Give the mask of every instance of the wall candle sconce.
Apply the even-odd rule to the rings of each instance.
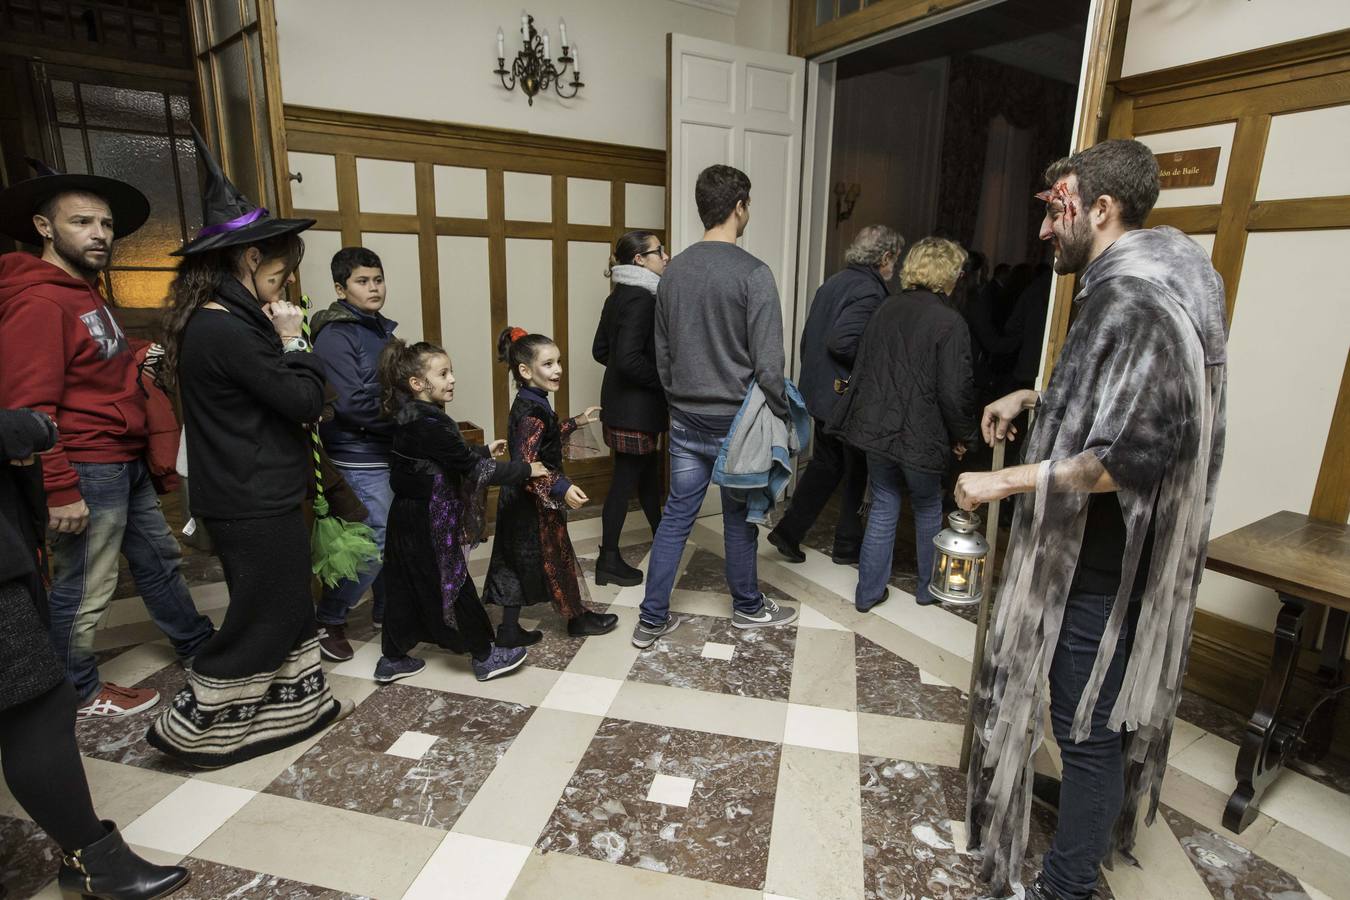
[[[494,73],[498,75],[504,88],[510,91],[519,85],[532,107],[534,96],[552,86],[561,98],[572,99],[584,85],[579,75],[579,50],[575,42],[569,45],[565,21],[559,20],[562,55],[556,59],[557,67],[550,58],[550,37],[546,28],[541,34],[535,30],[533,17],[523,12],[521,18],[520,33],[523,46],[514,59],[510,70],[506,68],[504,33],[499,27],[496,35],[498,66]],[[570,65],[571,81],[564,84],[563,77]]]
[[[833,190],[836,201],[836,226],[850,218],[861,193],[861,185],[857,183],[846,183],[841,181],[836,183]]]

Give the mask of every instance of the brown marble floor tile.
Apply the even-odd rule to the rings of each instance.
[[[56,877],[60,865],[61,849],[36,825],[30,821],[0,815],[0,897],[20,898],[31,897]]]
[[[628,680],[719,693],[781,701],[789,699],[797,631],[791,627],[738,629],[726,618],[682,614],[679,628],[639,655],[629,672]],[[734,646],[732,659],[724,660],[702,657],[707,642]]]
[[[963,692],[954,687],[923,684],[917,667],[861,635],[855,635],[857,696],[858,712],[960,724],[965,723],[966,707]]]
[[[875,757],[863,757],[860,762],[865,895],[870,900],[926,897],[935,900],[962,900],[986,896],[977,858],[963,853],[955,846],[949,822],[965,820],[966,777],[955,768]],[[1053,834],[1055,814],[1036,803],[1033,807],[1026,861],[1023,868],[1024,881],[1035,877]],[[1096,895],[1101,898],[1113,897],[1103,878]]]
[[[591,638],[583,637],[574,637],[568,634],[566,623],[550,606],[541,604],[522,610],[521,621],[534,621],[539,623],[533,626],[544,634],[539,642],[529,646],[526,665],[556,671],[565,671],[584,643]],[[500,625],[503,609],[495,604],[486,607],[494,628]],[[608,612],[609,605],[591,601],[588,608],[598,613]],[[602,639],[612,639],[612,636],[596,636]]]
[[[1297,878],[1223,836],[1206,828],[1184,815],[1166,806],[1160,806],[1160,812],[1213,896],[1217,900],[1266,900],[1273,897],[1282,900],[1304,900],[1308,896]]]
[[[201,770],[180,763],[154,749],[145,740],[145,733],[156,717],[186,683],[186,675],[181,666],[174,661],[136,684],[135,687],[157,689],[160,694],[159,704],[143,712],[124,717],[84,719],[76,721],[76,737],[82,755],[113,762],[174,774],[191,776]]]
[[[364,896],[351,894],[291,880],[268,874],[251,871],[187,856],[180,864],[187,868],[192,875],[188,884],[173,895],[176,900],[218,900],[223,897],[232,900],[370,900]]]
[[[338,724],[265,789],[268,793],[446,830],[451,828],[526,722],[532,709],[519,705],[395,684],[379,687],[350,717]],[[419,760],[385,752],[408,730],[438,738]]]
[[[730,615],[731,602],[726,581],[724,558],[700,547],[691,554],[688,565],[676,580],[675,587],[680,589],[726,595]],[[766,581],[761,574],[759,585],[761,592],[775,600],[796,603],[795,598],[779,588]]]
[[[780,755],[778,744],[609,719],[602,723],[539,839],[538,848],[546,852],[560,852],[749,889],[762,890],[766,875]],[[657,774],[693,779],[696,783],[687,808],[650,802],[645,799]]]

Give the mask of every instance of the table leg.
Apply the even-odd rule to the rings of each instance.
[[[1224,827],[1235,833],[1243,831],[1256,817],[1259,798],[1283,767],[1286,754],[1297,745],[1297,727],[1282,723],[1279,717],[1297,664],[1306,603],[1300,598],[1280,593],[1282,606],[1277,619],[1271,663],[1256,706],[1241,742],[1236,767],[1237,788],[1230,797],[1223,818]]]
[[[1350,632],[1350,612],[1339,609],[1328,609],[1318,674],[1318,681],[1325,690],[1332,690],[1341,684],[1345,666],[1345,653]],[[1308,725],[1305,741],[1306,749],[1305,759],[1320,760],[1330,749],[1339,697],[1329,700]]]

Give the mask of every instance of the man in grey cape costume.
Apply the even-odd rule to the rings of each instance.
[[[1020,391],[987,407],[982,424],[987,441],[1015,435],[1011,420],[1026,406],[1038,410],[1020,465],[994,473],[967,473],[957,482],[957,503],[965,508],[1020,493],[986,658],[972,699],[976,730],[970,769],[967,826],[993,893],[1015,892],[1021,881],[1032,794],[1032,756],[1039,745],[1047,698],[1064,768],[1057,833],[1039,876],[1025,888],[1028,898],[1090,897],[1103,862],[1114,849],[1129,859],[1141,804],[1150,823],[1156,811],[1186,661],[1224,443],[1227,329],[1223,285],[1203,248],[1172,227],[1141,228],[1159,192],[1156,162],[1148,149],[1136,141],[1109,141],[1050,165],[1041,238],[1055,243],[1057,273],[1079,273],[1075,318],[1045,394]]]

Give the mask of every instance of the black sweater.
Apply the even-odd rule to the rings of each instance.
[[[946,297],[922,290],[912,290],[886,300],[866,327],[848,388],[827,430],[841,434],[848,443],[919,472],[945,473],[951,458],[951,447],[958,441],[973,442],[979,426],[975,406],[969,332],[965,322]]]
[[[192,515],[206,519],[260,518],[291,512],[301,505],[312,477],[311,439],[305,426],[320,419],[324,401],[324,363],[309,352],[283,353],[280,339],[254,297],[234,278],[226,278],[216,299],[226,310],[199,308],[191,317],[183,333],[178,375],[186,430]]]
[[[668,409],[656,364],[654,333],[656,297],[644,288],[634,285],[616,285],[604,305],[593,343],[593,358],[606,367],[601,394],[602,420],[608,427],[652,433],[666,432],[668,426]]]

